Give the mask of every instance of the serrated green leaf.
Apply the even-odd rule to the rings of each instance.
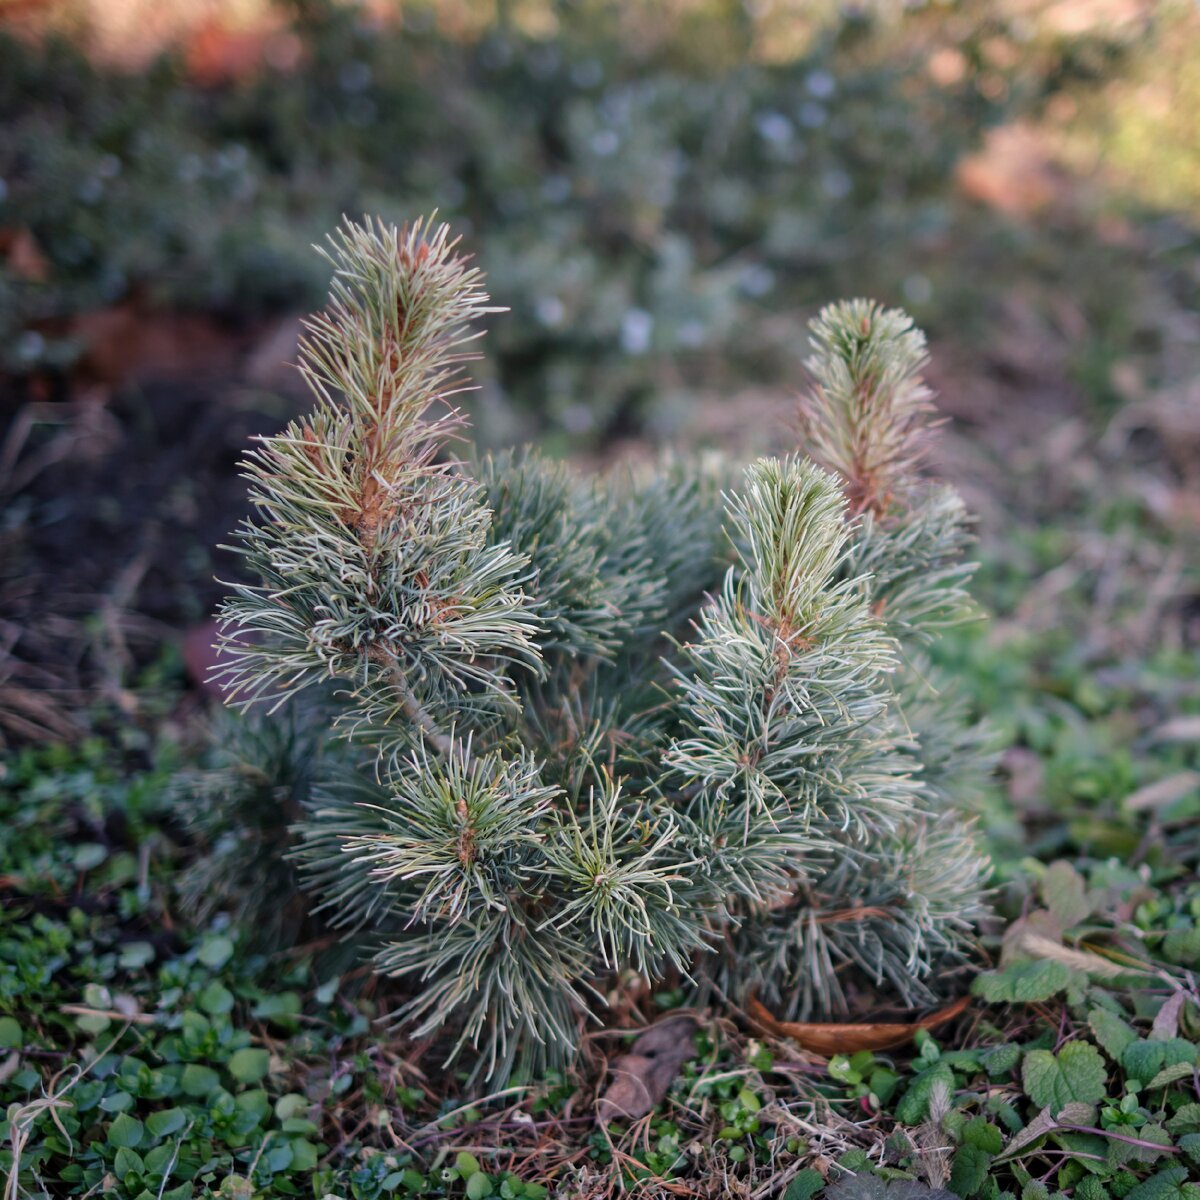
[[[1166,1123],[1167,1129],[1175,1135],[1193,1132],[1200,1132],[1200,1103],[1190,1102],[1179,1108],[1176,1112]]]
[[[1111,1200],[1109,1192],[1099,1178],[1094,1175],[1089,1175],[1082,1178],[1076,1186],[1074,1196],[1076,1200]]]
[[[992,1157],[987,1151],[976,1145],[967,1143],[960,1146],[954,1156],[950,1179],[948,1184],[950,1191],[964,1200],[977,1194],[987,1179],[988,1169]]]
[[[1131,1159],[1138,1162],[1151,1163],[1160,1159],[1174,1146],[1170,1136],[1162,1125],[1154,1123],[1141,1126],[1137,1132],[1137,1136],[1140,1141],[1153,1143],[1164,1148],[1161,1152],[1148,1146],[1132,1146]]]
[[[1144,1085],[1148,1090],[1166,1086],[1181,1079],[1190,1078],[1194,1072],[1194,1065],[1190,1063],[1177,1063],[1170,1066],[1166,1066]]]
[[[1003,1147],[1003,1138],[1000,1130],[989,1122],[983,1117],[976,1117],[967,1123],[962,1132],[962,1143],[976,1146],[990,1155],[995,1155],[1000,1153]]]
[[[1022,1079],[1026,1092],[1035,1104],[1056,1114],[1069,1103],[1097,1104],[1105,1096],[1107,1089],[1107,1071],[1099,1051],[1089,1043],[1076,1041],[1066,1044],[1057,1055],[1047,1050],[1027,1051],[1023,1065]]]
[[[1200,968],[1200,925],[1172,930],[1167,933],[1162,942],[1162,955],[1169,962],[1192,969]]]
[[[944,1087],[948,1092],[952,1092],[954,1084],[954,1076],[950,1068],[944,1064],[938,1063],[922,1072],[912,1081],[896,1108],[896,1119],[901,1123],[907,1125],[918,1125],[928,1116],[930,1095],[935,1087]]]
[[[1166,1067],[1182,1063],[1192,1064],[1196,1063],[1196,1046],[1182,1037],[1168,1040],[1140,1039],[1126,1047],[1121,1060],[1127,1075],[1146,1083]]]
[[[998,971],[978,975],[971,991],[990,1003],[1033,1003],[1047,1000],[1072,987],[1077,987],[1086,982],[1086,976],[1055,960],[1043,959],[1014,965]]]
[[[783,1194],[782,1200],[810,1200],[825,1185],[825,1181],[818,1171],[812,1168],[805,1168],[790,1182]]]
[[[943,1189],[933,1189],[913,1179],[885,1179],[868,1171],[843,1176],[828,1186],[825,1195],[828,1200],[953,1200],[954,1194]]]
[[[0,1048],[7,1049],[20,1048],[23,1044],[23,1034],[20,1024],[11,1016],[0,1017]]]
[[[1100,1045],[1114,1062],[1120,1062],[1126,1048],[1138,1040],[1138,1035],[1135,1030],[1117,1015],[1102,1008],[1093,1008],[1089,1014],[1088,1019],[1089,1027]]]
[[[982,1066],[990,1078],[995,1078],[1008,1073],[1015,1069],[1021,1058],[1021,1048],[1015,1043],[1004,1043],[989,1048],[982,1056]]]
[[[1090,915],[1092,908],[1087,899],[1084,880],[1071,863],[1061,860],[1051,864],[1047,869],[1042,881],[1041,891],[1045,903],[1064,931],[1068,930],[1081,923]]]
[[[1167,1167],[1140,1183],[1126,1194],[1124,1200],[1182,1200],[1187,1194],[1182,1187],[1187,1181],[1189,1173],[1186,1167]]]

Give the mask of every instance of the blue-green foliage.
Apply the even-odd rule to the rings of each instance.
[[[474,474],[439,453],[458,418],[450,408],[473,318],[493,310],[444,227],[346,226],[331,245],[336,274],[329,309],[311,320],[302,358],[318,407],[252,452],[249,467],[260,517],[240,531],[241,549],[260,582],[239,587],[224,609],[232,697],[280,704],[331,677],[337,699],[316,704],[352,748],[305,777],[286,829],[318,918],[374,949],[374,968],[412,988],[395,1019],[491,1080],[568,1061],[612,971],[719,980],[736,995],[753,988],[795,1014],[832,1013],[845,1005],[845,973],[911,1004],[937,998],[941,976],[969,950],[986,866],[954,812],[958,759],[976,735],[945,732],[930,744],[928,773],[918,719],[953,721],[918,686],[913,651],[969,612],[963,507],[948,490],[921,490],[914,475],[928,395],[919,379],[923,342],[904,315],[860,302],[825,310],[816,326],[815,387],[805,409],[822,463],[797,455],[757,462],[742,473],[719,461],[678,461],[586,479],[531,452],[487,457]],[[273,841],[282,846],[285,823],[276,812]]]

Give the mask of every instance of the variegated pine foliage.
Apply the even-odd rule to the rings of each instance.
[[[528,451],[464,463],[453,455],[461,418],[453,405],[479,317],[496,311],[446,227],[422,221],[405,228],[348,223],[329,243],[334,280],[328,309],[309,322],[301,368],[315,395],[314,410],[253,450],[247,463],[257,515],[237,533],[247,575],[222,609],[230,702],[285,712],[307,695],[304,739],[344,739],[352,752],[323,756],[281,839],[319,916],[367,948],[378,971],[407,984],[397,1023],[496,1084],[513,1072],[569,1063],[590,1017],[602,1017],[608,987],[627,974],[715,983],[735,998],[753,990],[789,1018],[843,1012],[850,984],[910,1005],[933,1001],[970,948],[987,869],[963,817],[983,766],[979,737],[923,655],[943,627],[970,617],[967,517],[955,493],[918,475],[931,398],[920,379],[925,343],[906,316],[861,301],[828,307],[813,325],[812,389],[803,406],[807,451],[737,469],[718,458],[664,460],[653,469],[586,478]],[[202,862],[205,896],[253,894],[259,854]],[[213,822],[254,819],[233,782],[208,789]]]

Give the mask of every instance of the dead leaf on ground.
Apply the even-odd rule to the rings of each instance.
[[[611,1079],[603,1095],[597,1102],[597,1115],[603,1125],[614,1119],[635,1120],[649,1113],[664,1096],[684,1063],[695,1054],[693,1038],[698,1023],[691,1016],[678,1016],[661,1020],[641,1034],[627,1052],[615,1060],[610,1067]]]
[[[930,1030],[948,1022],[963,1013],[970,1003],[970,997],[964,997],[917,1021],[905,1023],[814,1023],[779,1021],[755,997],[747,1000],[746,1011],[752,1023],[768,1036],[794,1040],[805,1049],[829,1057],[842,1054],[849,1055],[862,1050],[876,1051],[896,1048],[912,1040],[920,1029]]]
[[[49,277],[49,265],[38,243],[27,227],[13,228],[0,228],[0,255],[8,269],[16,278],[32,282],[43,282]]]
[[[78,370],[81,376],[116,388],[130,381],[232,371],[241,351],[240,337],[223,328],[217,320],[208,316],[155,310],[135,297],[109,308],[79,314],[71,319],[67,332],[83,345]]]
[[[1139,788],[1126,797],[1125,802],[1126,809],[1133,812],[1162,809],[1186,797],[1200,788],[1200,772],[1185,770]]]

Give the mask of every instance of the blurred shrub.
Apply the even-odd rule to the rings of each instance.
[[[806,35],[801,51],[779,63],[743,12],[687,11],[672,37],[640,45],[618,8],[556,6],[552,35],[535,36],[501,20],[456,37],[417,13],[401,24],[381,24],[353,6],[298,5],[292,33],[300,52],[242,78],[203,85],[188,74],[182,51],[131,75],[96,67],[65,40],[30,46],[0,38],[0,228],[31,235],[39,260],[12,254],[0,268],[0,355],[10,371],[71,359],[70,315],[135,293],[152,301],[245,316],[305,309],[321,296],[325,270],[307,246],[343,212],[399,217],[436,206],[479,246],[497,298],[523,298],[512,316],[497,322],[491,346],[497,411],[535,414],[539,425],[587,440],[653,426],[668,434],[683,421],[695,390],[782,376],[793,354],[799,309],[846,290],[898,301],[935,326],[942,310],[964,320],[964,265],[948,250],[959,215],[948,184],[954,165],[988,125],[1035,105],[1096,61],[1080,54],[1088,39],[1039,38],[1003,9],[977,4],[933,5],[887,21],[851,9]]]

